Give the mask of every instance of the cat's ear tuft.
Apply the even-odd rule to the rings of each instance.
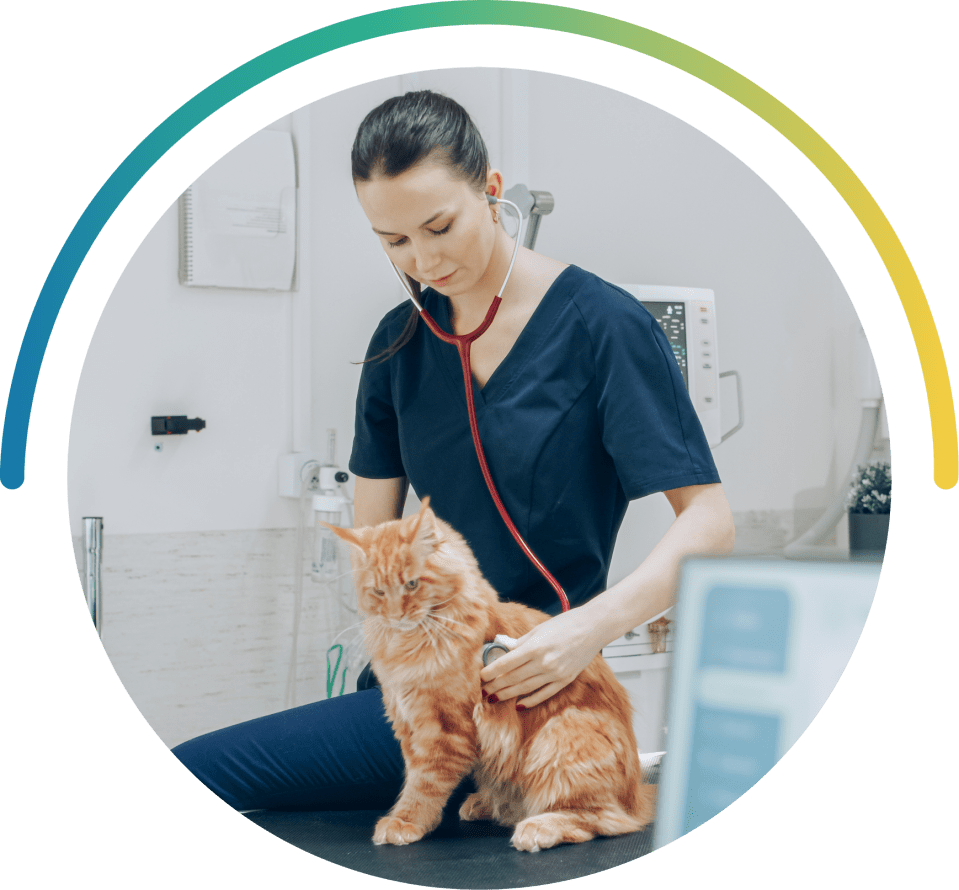
[[[416,544],[430,551],[434,550],[440,543],[435,514],[429,506],[430,497],[427,495],[422,499],[420,508],[405,539],[410,544]]]
[[[428,549],[433,550],[437,548],[441,542],[437,520],[434,512],[427,507],[422,513],[417,535],[417,539],[420,544]]]
[[[366,556],[369,544],[369,529],[365,528],[355,529],[351,529],[334,526],[321,520],[317,520],[318,523],[330,529],[339,538],[345,542],[357,548]]]

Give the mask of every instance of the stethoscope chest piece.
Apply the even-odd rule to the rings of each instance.
[[[507,652],[517,643],[517,640],[503,635],[497,635],[492,642],[485,643],[482,650],[482,658],[484,666],[487,666]]]

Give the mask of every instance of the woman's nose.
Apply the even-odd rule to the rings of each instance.
[[[438,253],[436,247],[424,240],[418,242],[414,242],[414,258],[417,270],[420,274],[425,275],[436,268]]]

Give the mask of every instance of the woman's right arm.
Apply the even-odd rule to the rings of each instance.
[[[354,476],[354,529],[377,525],[383,522],[398,519],[402,517],[410,482],[405,476],[385,479],[372,479]]]

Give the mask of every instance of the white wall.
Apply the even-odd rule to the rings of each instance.
[[[99,321],[78,386],[70,440],[69,504],[72,532],[79,534],[83,515],[103,516],[106,532],[113,534],[284,527],[296,524],[292,505],[276,497],[277,455],[290,450],[292,433],[291,293],[182,287],[178,282],[178,211],[175,202],[157,223],[125,269]],[[207,428],[181,436],[152,437],[150,423],[151,415],[181,414],[206,419]],[[270,128],[290,130],[290,119],[282,119]]]
[[[716,291],[720,370],[735,369],[742,373],[748,421],[743,429],[714,452],[734,510],[791,508],[798,491],[824,486],[833,454],[833,408],[851,408],[851,396],[833,364],[833,343],[846,337],[856,316],[832,269],[814,241],[785,204],[747,167],[707,137],[668,114],[625,95],[567,78],[538,74],[531,76],[531,187],[553,191],[557,209],[543,221],[537,246],[543,252],[583,266],[612,281],[707,287]],[[724,430],[735,424],[734,382],[723,381]]]

